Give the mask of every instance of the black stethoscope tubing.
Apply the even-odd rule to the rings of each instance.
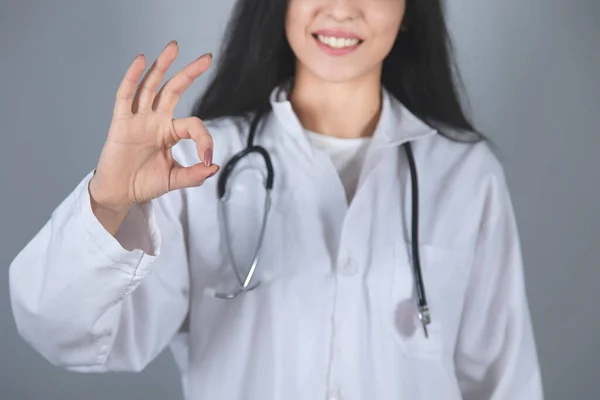
[[[403,147],[409,164],[411,180],[412,202],[411,235],[412,262],[417,300],[418,315],[424,330],[425,336],[428,337],[427,325],[431,324],[431,318],[425,291],[425,287],[422,274],[419,246],[419,187],[417,171],[411,144],[410,142],[404,142],[401,147]],[[274,174],[273,163],[267,150],[261,146],[253,144],[259,122],[260,122],[262,115],[258,112],[253,119],[250,128],[246,148],[233,156],[225,165],[218,179],[217,187],[218,197],[221,201],[226,197],[227,181],[233,170],[239,161],[249,154],[257,153],[263,158],[267,171],[267,176],[265,182],[265,187],[268,193],[272,191],[274,180]],[[236,295],[253,289],[259,285],[249,286],[251,276],[247,283],[240,283],[241,287],[239,291],[235,294],[229,295],[221,295],[216,297],[230,299],[238,296]]]

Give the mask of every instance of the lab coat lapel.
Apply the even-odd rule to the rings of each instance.
[[[404,143],[428,137],[432,135],[436,134],[436,130],[426,124],[413,114],[396,99],[387,90],[382,89],[382,111],[373,136],[373,141],[369,147],[362,167],[356,194],[357,197],[363,182],[367,180],[370,173],[374,171],[384,158],[385,154],[390,150],[396,149],[395,153],[392,157],[403,157],[404,153],[399,151],[398,147]],[[385,171],[381,173],[390,174],[390,180],[395,175]]]
[[[286,134],[290,135],[297,145],[299,150],[303,152],[305,156],[311,159],[314,154],[313,148],[305,134],[304,129],[292,107],[287,95],[289,87],[289,83],[280,86],[273,90],[270,97],[270,101],[273,112],[275,118]]]

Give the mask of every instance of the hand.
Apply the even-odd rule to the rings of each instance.
[[[92,207],[96,215],[114,214],[123,217],[132,205],[154,199],[172,190],[201,185],[208,178],[218,172],[219,166],[212,163],[212,138],[201,120],[195,117],[173,119],[173,113],[181,94],[211,65],[212,55],[207,54],[198,58],[176,74],[158,91],[158,87],[178,53],[178,44],[173,40],[165,48],[140,82],[146,63],[144,55],[139,54],[129,68],[117,92],[111,125],[94,175],[89,186]],[[182,139],[194,139],[201,162],[189,167],[182,167],[173,159],[171,148]],[[121,222],[112,220],[110,231],[114,231]]]

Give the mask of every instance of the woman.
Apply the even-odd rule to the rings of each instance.
[[[177,43],[170,43],[142,79],[147,60],[140,54],[130,66],[118,90],[113,119],[98,165],[54,212],[50,220],[17,257],[9,269],[14,316],[22,336],[50,362],[79,371],[140,371],[170,343],[181,368],[186,399],[537,399],[542,397],[539,369],[526,298],[517,229],[501,166],[462,112],[453,81],[447,34],[439,0],[243,0],[237,5],[216,76],[190,118],[171,119],[180,94],[210,66],[212,55],[201,56],[158,88],[178,51]],[[243,157],[232,170],[220,167],[245,148],[249,137],[262,148]],[[264,155],[269,154],[275,179],[268,199],[263,184],[268,170]],[[266,214],[264,238],[259,234]]]

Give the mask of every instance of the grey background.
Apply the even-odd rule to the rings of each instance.
[[[600,327],[597,309],[600,287],[600,176],[598,115],[600,111],[600,2],[596,0],[453,0],[449,2],[449,20],[476,123],[496,142],[507,174],[520,227],[529,297],[548,399],[597,399],[600,379]],[[233,1],[165,0],[43,1],[22,0],[0,2],[0,317],[0,399],[181,399],[178,373],[169,353],[163,354],[142,373],[96,375],[70,374],[48,364],[18,337],[9,305],[7,272],[10,261],[44,223],[53,209],[95,165],[110,121],[114,95],[120,79],[136,53],[142,51],[152,60],[170,39],[179,40],[181,51],[174,70],[206,51],[216,52]],[[182,99],[176,116],[184,116],[207,80],[201,78]]]

